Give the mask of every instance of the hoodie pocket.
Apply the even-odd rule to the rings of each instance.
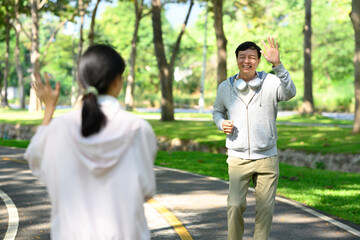
[[[252,144],[253,146],[253,151],[256,152],[264,151],[273,148],[276,144],[277,138],[276,127],[271,124],[271,123],[267,122],[263,122],[262,124],[256,126],[256,127],[253,132]]]
[[[248,147],[247,132],[246,127],[243,123],[243,125],[238,125],[235,123],[234,127],[230,135],[227,136],[226,142],[226,146],[228,149],[242,151],[246,150]]]

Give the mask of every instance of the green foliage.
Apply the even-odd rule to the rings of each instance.
[[[352,5],[350,0],[338,1],[329,0],[325,1],[312,1],[312,38],[313,46],[312,55],[313,77],[313,87],[315,102],[315,106],[318,110],[337,111],[354,111],[354,95],[352,89],[354,67],[352,60],[354,53],[354,42],[352,25],[348,14]],[[303,90],[303,30],[305,16],[304,1],[296,0],[291,1],[279,0],[274,1],[266,0],[255,1],[251,0],[244,1],[234,1],[237,8],[236,20],[225,24],[226,34],[229,41],[228,46],[228,60],[229,68],[236,72],[236,63],[232,53],[239,43],[250,39],[262,46],[261,40],[265,40],[269,36],[274,36],[279,43],[282,62],[289,71],[296,84],[298,92],[297,96],[294,100],[299,103],[291,107],[296,109],[301,102]],[[263,58],[258,69],[271,70],[271,66]]]
[[[44,65],[41,71],[51,73],[53,77],[51,81],[53,85],[55,81],[59,81],[61,85],[61,94],[67,96],[70,100],[71,92],[71,88],[73,84],[74,78],[72,75],[73,68],[76,68],[76,50],[77,42],[73,36],[60,33],[58,33],[53,43],[49,46],[48,52],[44,61]],[[48,29],[43,29],[41,39],[43,39],[43,42],[49,38],[53,30],[55,22],[48,22]],[[46,50],[42,48],[43,51]],[[68,104],[70,104],[69,100]]]
[[[119,1],[117,6],[112,8],[108,7],[103,13],[100,19],[98,19],[95,27],[96,35],[95,42],[100,43],[106,43],[111,45],[117,49],[126,60],[130,59],[131,43],[133,35],[135,23],[135,15],[134,4],[131,2],[123,2]],[[158,74],[152,38],[152,22],[150,16],[152,15],[147,15],[141,19],[138,35],[136,63],[135,88],[135,102],[139,105],[145,96],[152,99],[151,95],[156,95],[159,90]],[[149,9],[145,8],[142,13],[144,14],[148,13]],[[124,77],[128,74],[129,67],[125,72]]]
[[[72,61],[72,52],[73,46],[64,47],[63,45],[70,45],[73,41],[66,35],[59,33],[50,47],[49,52],[44,62],[45,67],[42,70],[49,72],[54,76],[52,83],[56,80],[61,82],[61,95],[69,95],[70,90],[72,83],[71,67],[74,65]],[[54,15],[69,17],[74,14],[74,8],[69,5],[69,1],[63,0],[59,1],[49,1],[44,6],[43,11],[52,11],[53,15],[48,13],[43,15],[44,17],[40,18],[39,32],[40,46],[40,52],[44,52],[48,40],[51,35],[59,23],[59,17]],[[25,94],[29,96],[30,82],[30,74],[27,70],[31,68],[30,57],[31,42],[22,31],[20,37],[20,62],[23,73],[25,85]],[[15,35],[14,31],[11,31],[10,46],[10,53],[9,86],[18,86],[17,75],[15,65],[14,49],[15,45]],[[28,34],[31,32],[31,24],[32,24],[30,16],[26,16],[24,14],[19,18],[25,30]],[[30,7],[27,1],[19,1],[21,4],[20,13],[24,13],[30,15]],[[0,53],[5,52],[5,44],[2,40],[0,43]],[[2,56],[0,59],[0,70],[2,70],[3,66]],[[44,56],[40,56],[40,60],[42,60]],[[70,100],[66,103],[69,104]]]
[[[224,2],[224,28],[227,40],[228,76],[238,72],[233,52],[242,41],[253,40],[262,47],[261,40],[265,40],[269,35],[276,37],[280,45],[281,60],[290,73],[297,86],[297,97],[280,105],[280,109],[291,110],[296,109],[302,104],[303,86],[303,29],[305,14],[303,0],[238,0]],[[316,110],[321,111],[353,111],[355,106],[354,93],[354,68],[353,64],[354,48],[354,34],[349,16],[351,0],[327,0],[325,1],[312,1],[312,40],[313,88]],[[204,7],[196,22],[186,28],[175,64],[181,70],[191,70],[192,74],[185,79],[174,82],[174,98],[176,106],[196,106],[200,95],[200,83],[202,71],[205,14]],[[135,105],[158,107],[160,100],[160,87],[153,43],[151,14],[147,14],[140,22],[136,67],[135,94]],[[95,42],[107,43],[112,45],[122,54],[125,59],[129,59],[135,16],[133,2],[119,1],[115,7],[108,7],[97,19],[95,27]],[[61,82],[63,99],[69,95],[73,80],[72,73],[74,55],[77,51],[78,36],[68,36],[59,32],[50,47],[44,62],[43,70],[50,72]],[[40,52],[44,52],[47,41],[60,18],[72,16],[77,5],[73,0],[47,1],[41,12],[40,37]],[[211,106],[215,99],[217,85],[216,81],[217,53],[212,7],[209,2],[207,46],[207,56],[205,88],[206,107]],[[20,40],[21,62],[27,89],[29,88],[29,73],[25,71],[30,68],[30,42],[22,32]],[[169,58],[181,26],[171,26],[163,15],[164,44]],[[9,85],[16,86],[17,82],[13,52],[15,44],[14,31],[11,31]],[[30,32],[31,23],[29,1],[21,1],[21,21],[26,31]],[[5,44],[0,34],[0,72],[3,73]],[[258,70],[272,71],[271,65],[262,59]],[[10,0],[1,0],[1,14],[8,10],[3,6]],[[144,10],[145,15],[150,9],[147,5]],[[85,29],[84,37],[88,36]],[[1,23],[0,30],[4,30]]]

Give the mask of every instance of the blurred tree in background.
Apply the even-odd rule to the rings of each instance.
[[[279,43],[282,62],[289,71],[297,86],[298,93],[295,99],[280,105],[281,109],[297,110],[302,105],[304,85],[304,39],[303,30],[305,22],[305,0],[236,0],[223,2],[223,27],[227,42],[227,75],[234,75],[237,71],[234,51],[241,42],[250,40],[259,44],[269,36],[274,36]],[[355,44],[354,29],[349,15],[352,9],[351,0],[312,1],[312,38],[313,97],[316,111],[355,111],[354,75],[354,48]],[[56,10],[50,7],[51,3],[55,6],[63,1],[51,1],[41,10],[39,17],[39,47],[41,70],[50,72],[62,85],[60,103],[70,105],[71,89],[73,85],[79,44],[79,16],[71,20],[72,15],[78,16],[79,12],[69,9],[77,9],[78,1],[64,1]],[[188,25],[182,39],[174,67],[179,74],[173,83],[174,107],[196,107],[200,94],[200,86],[204,32],[205,12],[200,12],[197,21]],[[145,15],[139,25],[134,73],[135,79],[133,91],[134,95],[134,107],[159,107],[161,98],[160,84],[154,48],[151,15]],[[89,33],[91,28],[84,25],[84,36],[93,36],[93,43],[107,43],[115,47],[125,59],[130,60],[135,21],[135,6],[133,1],[112,1],[101,14],[97,14],[93,33]],[[18,42],[20,64],[23,75],[26,103],[29,95],[31,40],[25,35],[31,32],[32,21],[29,11],[20,11],[19,17],[22,27]],[[217,83],[217,53],[216,36],[214,27],[209,27],[207,41],[207,61],[205,85],[205,105],[211,107],[215,99]],[[15,53],[16,41],[16,31],[11,27],[9,37],[8,87],[17,87],[20,81],[16,69]],[[162,27],[164,34],[163,40],[167,59],[171,59],[171,54],[181,26],[172,26],[166,19],[164,10],[162,10]],[[3,33],[0,39],[0,79],[1,89],[4,89],[4,79],[6,43]],[[64,19],[69,19],[65,26],[67,30],[73,21],[75,27],[73,32],[59,30],[48,45],[49,40],[57,26]],[[208,1],[209,11],[208,26],[214,26],[213,1]],[[96,1],[91,1],[85,12],[86,18],[91,18]],[[265,61],[261,61],[259,70],[272,71],[271,66]],[[84,38],[84,50],[90,45],[89,39]],[[10,104],[20,104],[19,99],[9,99]],[[0,31],[5,33],[5,23],[1,20]],[[19,1],[29,9],[30,1]],[[2,3],[0,20],[6,11]],[[126,85],[119,100],[124,101]],[[10,22],[14,23],[14,15]],[[166,9],[167,2],[162,9]]]

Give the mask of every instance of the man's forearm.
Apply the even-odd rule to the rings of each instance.
[[[296,88],[292,80],[291,79],[289,72],[286,70],[282,64],[280,64],[280,65],[274,68],[273,69],[279,78],[281,82],[280,88],[278,92],[278,100],[282,101],[286,101],[292,98],[296,95]]]

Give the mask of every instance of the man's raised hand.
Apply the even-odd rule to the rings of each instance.
[[[268,45],[266,44],[264,40],[262,40],[262,41],[265,51],[261,50],[261,52],[267,61],[273,65],[275,67],[281,64],[278,46],[278,42],[273,38],[268,37],[267,39]]]

